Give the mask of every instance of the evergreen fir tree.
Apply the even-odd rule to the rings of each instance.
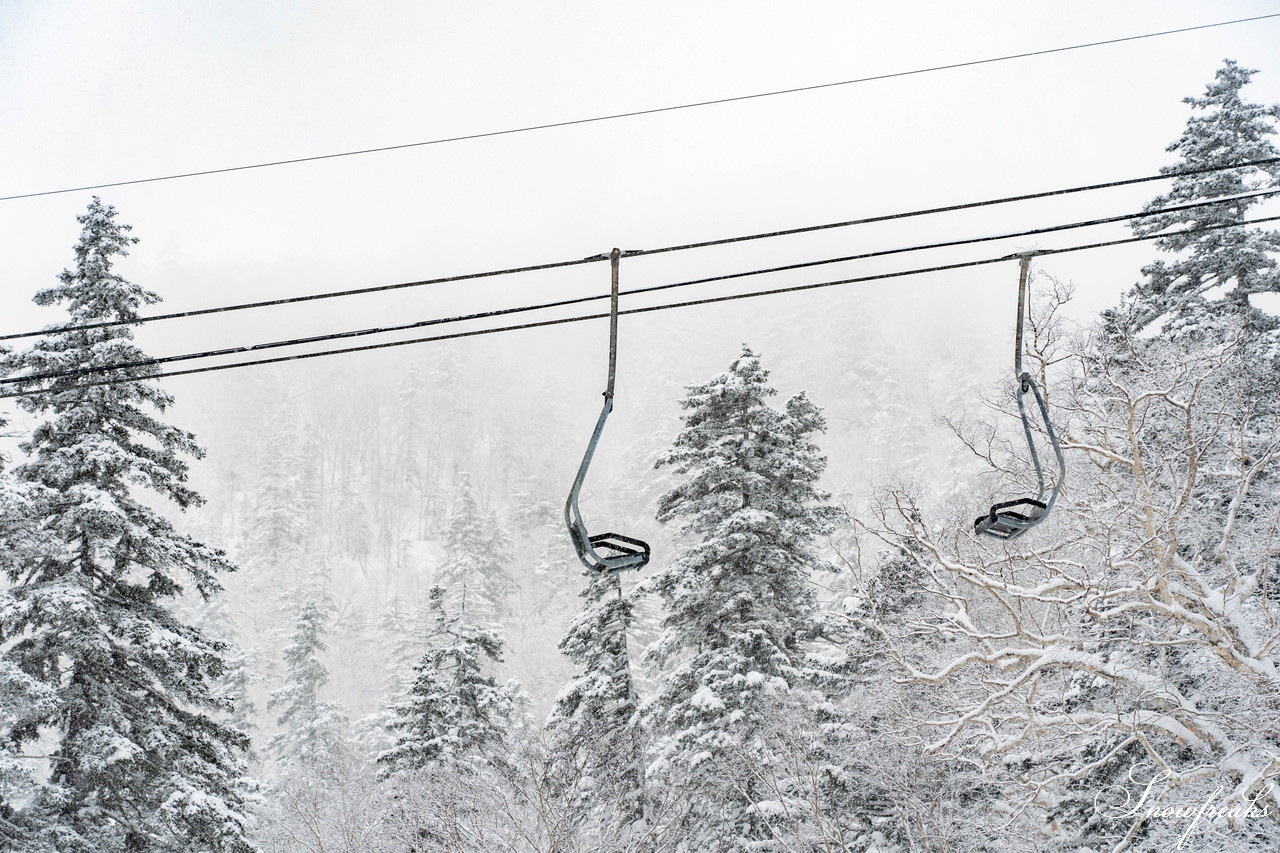
[[[392,703],[403,698],[412,682],[412,668],[423,652],[424,626],[419,624],[420,620],[403,601],[399,595],[393,595],[377,618],[375,631],[382,644],[386,663],[385,696]]]
[[[235,730],[251,736],[255,727],[256,707],[251,696],[252,687],[258,680],[253,663],[256,656],[238,644],[239,631],[237,621],[228,607],[229,592],[200,603],[191,615],[191,621],[209,636],[226,644],[224,673],[215,684],[215,692],[223,701],[225,708],[221,718]],[[251,747],[246,753],[246,759],[252,763],[256,757]]]
[[[21,758],[22,744],[13,734],[27,727],[37,726],[57,709],[58,694],[53,686],[30,675],[0,655],[0,850],[30,850],[34,853],[43,853],[54,849],[41,841],[42,827],[30,810],[23,810],[20,805],[38,796],[41,787],[30,768]],[[0,471],[0,528],[3,545],[0,549],[0,562],[6,577],[51,554],[48,543],[39,536],[31,485],[14,479],[7,471]],[[0,605],[4,604],[4,593],[0,592]],[[6,422],[0,417],[0,427]]]
[[[1156,240],[1158,249],[1181,254],[1174,262],[1158,261],[1142,269],[1145,277],[1130,293],[1131,324],[1136,330],[1162,319],[1165,330],[1195,331],[1209,317],[1231,315],[1241,317],[1256,330],[1274,329],[1278,321],[1249,303],[1250,294],[1280,293],[1280,271],[1272,254],[1280,249],[1280,231],[1251,227],[1238,227],[1195,233],[1193,229],[1241,222],[1261,199],[1245,199],[1193,210],[1157,213],[1168,207],[1246,193],[1280,182],[1280,162],[1263,165],[1175,177],[1169,192],[1153,200],[1144,209],[1157,214],[1134,221],[1133,232],[1144,236],[1171,230],[1175,233]],[[1184,100],[1199,112],[1190,119],[1182,136],[1167,149],[1181,157],[1179,162],[1162,170],[1166,175],[1194,169],[1280,157],[1280,152],[1272,140],[1280,105],[1265,107],[1245,101],[1240,92],[1256,72],[1227,59],[1203,97]]]
[[[53,851],[50,838],[56,828],[45,814],[33,814],[33,810],[23,808],[22,804],[41,796],[41,787],[19,752],[21,745],[13,740],[11,733],[31,725],[37,725],[56,710],[58,701],[57,693],[51,686],[29,675],[16,666],[0,657],[0,734],[4,739],[4,745],[0,752],[0,850]]]
[[[133,367],[110,374],[129,381],[88,387],[72,375],[31,384],[20,405],[33,415],[48,417],[22,446],[29,459],[14,469],[14,476],[29,487],[31,516],[52,548],[41,554],[13,553],[11,541],[0,542],[8,588],[0,593],[0,641],[9,673],[21,673],[27,690],[42,698],[22,719],[9,718],[3,732],[7,753],[47,753],[49,772],[29,801],[7,805],[10,823],[32,827],[38,839],[59,851],[249,851],[242,758],[248,739],[214,717],[222,706],[210,687],[225,671],[225,647],[177,618],[172,607],[187,583],[207,599],[221,589],[215,574],[234,569],[222,553],[176,532],[170,522],[136,494],[144,489],[184,510],[202,501],[187,485],[187,461],[203,455],[193,436],[159,420],[174,398],[144,378],[155,368]],[[67,304],[72,330],[51,330],[27,351],[6,356],[0,367],[8,375],[55,374],[146,360],[132,339],[139,308],[160,298],[116,274],[112,262],[136,241],[116,219],[116,210],[95,197],[79,220],[83,227],[75,252],[75,268],[61,273],[59,285],[36,293],[38,305]]]
[[[294,422],[294,413],[288,405],[282,405],[272,417],[268,428],[269,434],[264,444],[258,475],[248,497],[238,556],[261,575],[273,575],[280,582],[299,569],[306,552],[312,517],[317,501],[314,467],[302,449],[302,442]]]
[[[359,720],[357,724],[358,738],[371,754],[380,754],[394,745],[395,739],[388,728],[396,718],[393,707],[405,699],[413,682],[413,667],[423,654],[425,628],[420,617],[406,605],[399,595],[393,595],[377,618],[374,629],[374,635],[384,663],[383,688],[379,707]]]
[[[238,731],[250,734],[256,729],[255,719],[257,708],[251,696],[252,687],[258,680],[253,671],[251,654],[237,647],[227,656],[225,673],[219,683],[219,691],[229,706],[226,718],[228,724]],[[251,760],[255,760],[255,755],[251,749],[246,756]]]
[[[618,576],[592,575],[582,596],[587,601],[558,646],[581,671],[556,697],[547,725],[552,738],[553,773],[560,789],[569,795],[571,807],[585,814],[594,813],[621,826],[644,820],[644,746],[637,715],[638,701],[628,653],[627,634],[632,622],[632,604],[622,594]]]
[[[773,834],[769,818],[778,793],[762,791],[756,769],[770,763],[768,735],[783,714],[798,725],[803,687],[810,676],[805,644],[816,634],[820,621],[808,579],[811,570],[829,567],[816,551],[815,540],[830,531],[837,512],[816,484],[826,463],[811,437],[825,427],[820,410],[801,394],[788,401],[783,412],[768,407],[766,400],[775,394],[757,355],[745,347],[728,372],[686,390],[684,428],[658,463],[684,476],[683,482],[660,498],[658,520],[673,523],[690,542],[650,584],[664,599],[667,610],[662,638],[649,650],[655,662],[674,662],[649,708],[660,738],[653,770],[667,782],[689,789],[690,812],[684,824],[690,843],[703,850],[766,849]]]
[[[506,733],[515,718],[519,692],[514,684],[499,685],[485,670],[488,666],[501,660],[502,642],[493,631],[470,623],[465,605],[455,613],[446,607],[445,592],[439,585],[430,591],[430,605],[436,621],[428,640],[428,650],[414,669],[418,674],[406,701],[394,708],[397,719],[388,726],[398,735],[396,745],[377,757],[386,774],[423,769],[476,770],[505,764]]]
[[[506,609],[506,598],[515,586],[505,568],[510,559],[510,539],[491,512],[480,509],[469,477],[463,474],[460,478],[457,495],[445,535],[447,558],[440,570],[438,583],[447,590],[448,606],[454,610],[463,610],[463,599],[470,620],[476,624],[495,626]]]
[[[330,676],[320,657],[327,648],[325,637],[332,611],[332,603],[325,594],[309,596],[301,606],[291,641],[284,651],[285,669],[285,685],[273,692],[268,702],[268,709],[281,710],[276,722],[281,730],[269,740],[267,748],[283,767],[315,767],[344,752],[347,721],[339,704],[322,700],[321,693]]]
[[[57,693],[51,686],[33,678],[0,656],[0,849],[36,849],[37,841],[28,814],[21,814],[15,805],[34,798],[39,789],[33,774],[19,757],[21,744],[12,737],[12,732],[33,720],[40,721],[56,707]],[[41,544],[35,524],[35,511],[29,488],[0,467],[0,524],[5,546],[0,555],[6,577],[41,556]],[[52,848],[41,844],[41,853]],[[8,424],[0,415],[0,427]]]

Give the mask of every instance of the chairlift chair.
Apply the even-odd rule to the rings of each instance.
[[[593,534],[589,533],[583,520],[578,503],[581,489],[608,417],[613,407],[616,366],[620,250],[616,248],[608,255],[611,265],[610,339],[607,386],[604,395],[604,403],[565,505],[565,522],[579,560],[590,571],[603,574],[612,574],[630,569],[641,569],[650,560],[650,546],[639,539],[612,532]]]

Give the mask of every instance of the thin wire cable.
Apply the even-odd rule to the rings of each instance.
[[[367,294],[417,287],[567,267],[596,262],[601,258],[592,256],[588,258],[556,262],[392,284],[307,295],[140,317],[135,320],[110,321],[50,328],[42,330],[0,335],[0,341],[39,336],[51,333],[88,330],[113,327],[123,325],[138,325],[160,321],[186,318],[245,310],[280,306],[297,303]]]
[[[633,250],[626,253],[630,257],[652,255],[889,221],[1078,193],[1193,175],[1280,163],[1280,157],[1231,164],[1170,171],[1156,175],[917,210],[789,229],[751,234],[645,250]],[[402,289],[576,266],[606,260],[607,256],[597,255],[591,257],[429,279],[214,307],[140,317],[134,320],[108,321],[50,328],[0,335],[0,341],[27,338],[58,332],[78,331],[154,322],[384,292]]]
[[[239,354],[395,332],[568,306],[608,298],[608,294],[572,298],[550,302],[365,329],[353,330],[190,353],[152,358],[131,362],[15,377],[0,378],[0,386],[97,374],[105,372]],[[1242,200],[1280,195],[1279,189],[1167,207],[1156,211],[1146,211],[987,236],[945,241],[810,261],[651,286],[624,291],[622,295],[634,295],[760,275],[921,251],[962,246],[1052,233],[1231,203]]]
[[[832,82],[612,114],[386,146],[251,164],[53,190],[34,192],[0,197],[0,202],[84,191],[95,190],[320,161],[545,130],[773,97],[970,67],[1161,37],[1207,29],[1229,26],[1280,17],[1280,13],[1264,15],[1066,46],[1045,49]]]
[[[1280,156],[1222,166],[1201,167],[1193,169],[1171,170],[1155,175],[1050,191],[1046,191],[992,200],[980,201],[819,225],[796,228],[685,244],[629,253],[633,255],[651,255],[813,232],[830,229],[889,221],[927,215],[973,209],[992,205],[1032,200],[1132,185],[1187,176],[1280,163]]]
[[[607,312],[506,326],[344,348],[150,374],[145,376],[109,378],[78,383],[64,388],[24,390],[0,393],[0,399],[34,396],[41,394],[60,394],[92,387],[175,377],[353,353],[566,324],[610,317]],[[838,286],[989,265],[1015,259],[1015,255],[1005,256],[881,274],[799,285],[621,310],[618,315],[639,314]],[[1165,234],[1139,236],[1055,249],[1038,250],[1040,255],[1063,254],[1154,240],[1171,235]],[[1280,215],[1188,230],[1190,234],[1279,221]]]

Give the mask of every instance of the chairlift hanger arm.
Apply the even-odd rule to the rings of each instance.
[[[619,261],[624,253],[615,247],[608,255],[611,265],[610,330],[607,381],[603,405],[594,430],[585,452],[565,505],[565,523],[579,559],[589,571],[610,574],[629,569],[638,569],[646,565],[650,557],[650,546],[641,540],[612,532],[592,535],[587,531],[579,506],[580,492],[608,417],[612,410],[615,391],[618,327]]]

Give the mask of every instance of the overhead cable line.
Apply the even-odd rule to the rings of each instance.
[[[636,256],[653,255],[896,220],[1079,193],[1201,174],[1280,163],[1280,156],[1238,163],[1168,171],[1155,175],[916,210],[815,225],[689,243],[627,253]],[[599,255],[585,258],[428,279],[282,298],[146,316],[131,320],[108,321],[57,327],[0,335],[0,341],[39,336],[51,333],[86,330],[178,319],[385,292],[403,289],[562,268],[599,262]]]
[[[543,303],[365,329],[345,331],[199,352],[149,358],[138,361],[15,377],[0,378],[0,386],[104,373],[110,371],[264,351],[273,349],[354,338],[562,307],[610,298],[605,294],[571,298]],[[1046,234],[1144,218],[1157,215],[1227,204],[1242,200],[1280,195],[1279,189],[1166,207],[1155,211],[1146,211],[987,236],[946,241],[809,261],[638,288],[622,292],[628,296],[754,276],[934,249],[956,247]],[[643,255],[643,249],[625,252],[628,257]]]
[[[643,251],[639,254],[650,255],[736,243],[909,218],[919,216],[966,210],[1001,204],[1019,202],[1132,185],[1187,176],[1280,163],[1280,156],[1239,163],[1184,169],[1172,169],[1155,175],[1001,198],[838,222],[685,244]]]
[[[12,391],[0,394],[0,399],[31,396],[49,393],[62,393],[92,387],[174,377],[353,353],[566,324],[609,317],[610,313],[597,313],[507,326],[298,354],[127,377],[118,377],[82,382],[64,388]],[[1006,261],[1017,256],[1009,255],[999,257],[830,281],[798,285],[621,310],[618,315],[639,314],[818,289],[842,285],[882,280],[989,265]],[[1131,237],[1061,248],[1036,250],[1039,255],[1064,254],[1172,237],[1170,231],[1159,234]],[[1186,234],[1199,233],[1280,221],[1280,215],[1232,223],[1186,229]],[[27,381],[35,381],[35,377],[26,377]]]
[[[611,114],[393,145],[196,171],[53,190],[33,192],[0,197],[0,202],[76,192],[102,189],[237,172],[452,143],[560,128],[766,98],[938,72],[1136,41],[1275,18],[1280,17],[1280,13],[1257,16],[1078,44],[868,76],[846,80]]]

